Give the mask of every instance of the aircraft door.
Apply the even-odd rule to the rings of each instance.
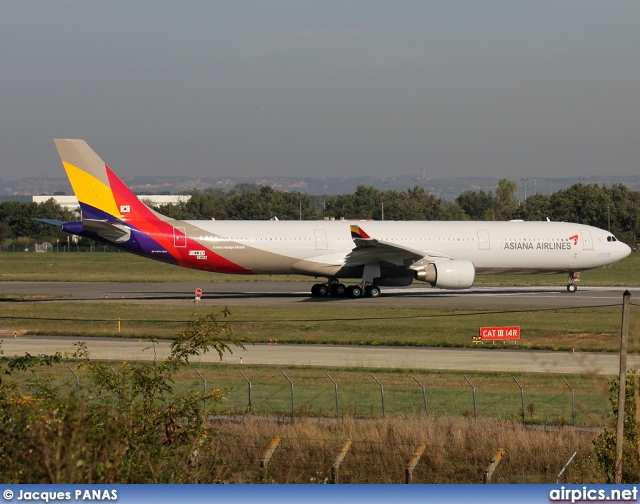
[[[174,228],[174,246],[177,248],[181,248],[186,247],[186,229],[183,227],[176,227],[178,228]]]
[[[479,229],[478,231],[477,229],[478,245],[478,249],[481,250],[490,250],[490,240],[488,230],[484,229]]]
[[[590,231],[586,230],[581,230],[580,233],[582,237],[583,241],[583,249],[586,250],[594,250],[593,243]]]
[[[316,245],[316,250],[327,250],[327,242],[326,231],[323,229],[314,229]]]

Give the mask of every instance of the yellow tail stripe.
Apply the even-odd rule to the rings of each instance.
[[[73,189],[80,203],[83,203],[105,212],[116,218],[122,219],[111,189],[101,181],[75,166],[63,161],[63,165]]]

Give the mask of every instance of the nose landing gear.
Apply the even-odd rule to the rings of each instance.
[[[570,272],[568,277],[568,281],[567,290],[569,293],[573,293],[577,291],[577,286],[575,282],[578,282],[580,279],[580,273],[578,272]]]

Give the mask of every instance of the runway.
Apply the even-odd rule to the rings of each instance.
[[[400,369],[421,370],[457,370],[495,372],[613,375],[618,372],[619,362],[617,354],[581,352],[526,351],[480,348],[466,349],[407,347],[381,347],[359,346],[258,344],[246,346],[245,350],[234,348],[232,355],[225,354],[223,363],[246,365],[310,366],[315,367]],[[154,358],[154,353],[149,342],[129,339],[105,338],[84,338],[93,358],[103,360],[150,360]],[[74,350],[73,343],[83,339],[75,337],[20,336],[16,338],[5,337],[2,346],[6,356],[23,355],[28,352],[33,355],[41,354],[70,353]],[[202,356],[193,358],[191,362],[220,362],[216,352],[210,352]],[[169,341],[160,341],[156,348],[156,356],[161,359],[169,354]],[[637,369],[640,365],[640,356],[631,354],[628,358],[628,367]]]
[[[12,296],[37,296],[43,301],[59,302],[64,301],[92,301],[138,303],[154,303],[172,305],[194,302],[195,288],[201,288],[203,292],[201,304],[212,306],[258,305],[297,306],[303,307],[308,304],[329,303],[336,306],[389,307],[479,308],[499,308],[504,309],[539,308],[594,307],[621,303],[625,287],[598,287],[580,286],[576,293],[569,294],[564,286],[498,287],[480,287],[459,291],[435,289],[421,283],[404,288],[383,288],[381,297],[375,299],[367,298],[355,299],[330,297],[316,298],[309,296],[311,282],[266,282],[183,282],[161,283],[89,282],[0,282],[0,296],[6,301]],[[640,288],[629,289],[634,297],[640,296]]]

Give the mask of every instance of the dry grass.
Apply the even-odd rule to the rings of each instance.
[[[404,483],[405,466],[419,444],[426,443],[426,449],[413,474],[413,481],[417,483],[481,483],[484,473],[498,447],[508,450],[494,474],[493,483],[555,483],[557,475],[575,451],[578,455],[563,477],[562,482],[602,482],[593,464],[591,443],[595,434],[567,428],[550,431],[525,429],[519,424],[482,419],[475,422],[462,419],[403,419],[364,421],[347,420],[335,421],[304,420],[288,423],[257,417],[250,417],[238,422],[224,422],[216,426],[211,441],[212,454],[205,463],[208,472],[218,482],[252,483],[260,480],[259,462],[273,437],[280,436],[282,440],[268,466],[264,481],[274,483],[326,483],[330,481],[332,464],[345,439],[352,439],[352,445],[339,470],[339,482],[344,483]]]

